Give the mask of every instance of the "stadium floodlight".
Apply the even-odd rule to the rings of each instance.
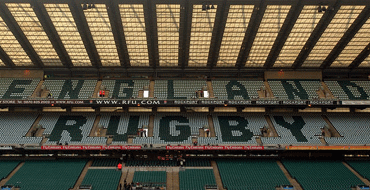
[[[214,5],[212,3],[211,9],[215,9]]]
[[[209,96],[209,95],[208,91],[205,91],[203,92],[204,98],[208,98]]]
[[[96,4],[92,4],[91,8],[96,8],[95,5]]]
[[[83,5],[83,10],[87,10],[87,4],[85,2]]]
[[[87,8],[90,9],[92,8],[92,4],[89,4]]]
[[[321,5],[319,5],[318,10],[319,14],[320,13],[323,11]]]

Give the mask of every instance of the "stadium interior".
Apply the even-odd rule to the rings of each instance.
[[[0,0],[0,190],[107,190],[140,189],[196,190],[355,190],[370,189],[370,0],[136,0]]]

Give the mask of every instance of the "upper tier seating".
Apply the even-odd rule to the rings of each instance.
[[[350,187],[360,184],[364,183],[359,179],[339,161],[308,161],[302,160],[292,161],[284,160],[283,163],[293,178],[294,178],[302,185],[303,189],[316,190],[348,190],[352,188]]]
[[[183,114],[179,113],[173,113],[169,114],[156,114],[155,117],[154,122],[153,137],[136,138],[132,141],[136,144],[191,144],[192,142],[191,136],[199,136],[199,128],[201,128],[208,124],[207,116],[206,114],[192,113]]]
[[[273,93],[274,97],[285,100],[302,100],[317,99],[318,95],[316,91],[320,89],[321,85],[320,80],[303,80],[293,79],[285,80],[273,79],[269,79],[268,82]]]
[[[81,185],[91,185],[93,190],[117,190],[119,183],[120,178],[122,174],[122,172],[118,170],[112,169],[89,169],[85,176]]]
[[[205,80],[157,80],[155,81],[154,90],[154,96],[158,99],[188,99],[195,98],[196,96],[196,91],[200,91],[203,87],[207,86],[207,84]]]
[[[61,144],[67,143],[70,145],[79,145],[83,144],[94,145],[106,145],[106,137],[89,137],[90,132],[93,126],[95,118],[95,113],[82,113],[68,114],[70,115],[59,113],[44,113],[39,123],[45,129],[43,134],[50,137],[45,144],[54,145],[57,143],[63,143]]]
[[[148,86],[149,88],[150,81],[148,80],[102,80],[102,85],[107,89],[105,90],[109,90],[109,96],[110,98],[121,99],[129,99],[133,97],[137,99],[139,90],[143,90],[144,86]]]
[[[0,81],[0,98],[3,99],[25,99],[30,97],[33,93],[40,81],[40,79],[19,78],[1,78]]]
[[[229,190],[273,190],[278,185],[288,185],[290,184],[284,174],[280,169],[275,160],[218,160],[217,163],[223,186]]]
[[[216,185],[216,183],[213,170],[211,169],[187,169],[184,171],[180,171],[179,174],[180,190],[204,190],[204,186],[207,185]]]
[[[0,180],[7,177],[10,173],[11,172],[16,168],[19,163],[19,161],[2,161],[4,160],[0,161]]]
[[[74,185],[86,163],[86,160],[70,160],[48,161],[26,161],[24,165],[15,173],[7,183],[9,185],[17,185],[21,187],[21,189],[34,190],[46,189],[51,190],[66,190],[74,186]]]
[[[257,91],[264,87],[264,82],[262,81],[250,81],[232,80],[228,81],[220,80],[214,80],[213,82],[212,80],[213,92],[215,97],[222,100],[240,100],[255,99],[259,97],[258,93]]]
[[[39,145],[42,140],[42,137],[25,137],[25,136],[35,121],[38,115],[39,114],[30,113],[24,114],[26,113],[0,113],[0,144],[3,145],[11,145],[26,144]]]
[[[187,167],[211,167],[211,164],[209,160],[203,159],[196,159],[190,158],[192,159],[186,159],[185,163],[183,164]]]
[[[67,79],[69,80],[45,80],[43,84],[46,88],[50,90],[50,94],[51,93],[53,98],[58,99],[87,99],[91,98],[94,92],[96,85],[97,81],[95,80],[73,80]]]
[[[367,179],[370,179],[370,162],[368,160],[364,161],[361,161],[358,160],[354,161],[346,161],[350,166],[362,176]]]
[[[129,114],[125,113],[121,114],[115,113],[116,114],[108,113],[103,113],[101,116],[99,124],[103,126],[103,127],[108,129],[107,130],[106,135],[112,135],[113,139],[112,144],[126,144],[128,139],[128,135],[137,135],[137,133],[138,129],[143,127],[145,125],[149,125],[149,115],[147,114]]]
[[[327,125],[323,118],[318,114],[287,114],[289,113],[281,114],[275,113],[270,115],[271,120],[279,136],[279,137],[261,137],[263,144],[289,144],[287,145],[294,144],[321,144],[321,143],[318,137],[322,134],[320,129]]]
[[[141,185],[145,186],[147,185],[162,186],[166,187],[166,172],[164,171],[135,171],[133,181],[135,185],[138,181]]]
[[[356,113],[358,114],[342,113],[335,113],[331,114],[327,114],[328,119],[337,130],[342,137],[325,137],[326,142],[329,144],[349,144],[347,145],[356,144],[370,144],[370,116],[367,114],[362,114]]]
[[[334,96],[341,100],[369,100],[370,98],[370,81],[352,81],[345,80],[341,81],[325,81],[325,83],[328,87]]]
[[[206,137],[197,139],[201,145],[208,144],[252,144],[256,145],[257,143],[255,137],[261,134],[260,129],[267,125],[266,121],[263,114],[250,114],[252,113],[245,114],[227,113],[223,114],[219,113],[219,114],[212,114],[213,121],[216,137]]]

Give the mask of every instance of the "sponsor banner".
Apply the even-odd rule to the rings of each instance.
[[[370,146],[349,146],[349,149],[352,150],[370,150]]]
[[[166,146],[166,150],[264,150],[264,147],[262,146]]]
[[[286,149],[289,150],[317,150],[318,147],[316,146],[287,146]]]
[[[41,149],[44,150],[114,150],[112,149],[121,150],[140,150],[141,148],[141,146],[119,146],[115,145],[109,146],[92,146],[74,145],[68,145],[64,146],[52,145],[50,146],[41,146]]]
[[[14,149],[10,146],[0,146],[0,150],[11,150]]]
[[[144,100],[140,99],[125,100],[111,99],[106,99],[98,100],[100,99],[90,100],[57,100],[52,99],[48,100],[0,100],[0,104],[9,105],[41,105],[56,106],[69,105],[92,106],[137,106],[168,105],[174,106],[179,105],[194,105],[207,106],[223,106],[252,105],[260,106],[267,105],[315,105],[337,105],[337,101],[327,100],[309,100],[311,101],[303,100],[239,100],[209,100],[205,99],[199,100],[154,100],[148,99]],[[345,101],[344,105],[370,105],[370,101]]]
[[[318,150],[347,150],[350,148],[347,146],[318,146]]]
[[[356,101],[341,101],[342,105],[370,105],[370,101],[365,101],[367,100],[361,101],[362,100],[358,100]]]

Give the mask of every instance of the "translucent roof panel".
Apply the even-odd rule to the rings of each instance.
[[[159,62],[159,66],[178,66],[178,59],[179,39],[179,35],[180,13],[180,4],[156,4],[157,27],[158,29],[158,40]]]
[[[16,66],[29,66],[34,64],[32,62],[22,47],[16,39],[16,38],[7,26],[3,19],[0,16],[0,46],[6,53],[10,58]],[[2,63],[0,59],[0,66],[5,66],[3,62]]]
[[[124,33],[131,66],[149,66],[148,43],[147,45],[146,28],[145,24],[143,4],[121,4],[119,5],[121,17],[123,24]]]
[[[338,42],[343,36],[344,34],[355,20],[364,8],[366,6],[352,6],[344,5],[346,6],[341,6],[337,13],[331,21],[312,50],[309,55],[304,62],[302,67],[320,67],[323,62],[333,49]]]
[[[216,13],[217,7],[218,6],[214,5],[215,9],[211,9],[204,11],[202,9],[202,5],[193,5],[192,21],[191,28],[191,34],[189,52],[189,59],[188,66],[193,67],[205,67],[207,64],[210,46],[214,24]]]
[[[292,29],[283,47],[278,56],[276,61],[273,66],[276,67],[291,67],[294,62],[301,51],[303,47],[323,15],[323,13],[318,13],[317,9],[317,5],[307,5],[303,7],[303,8]]]
[[[89,27],[95,44],[96,48],[101,60],[102,66],[120,66],[120,62],[112,30],[106,6],[105,4],[95,4],[95,8],[84,10],[84,13]]]
[[[0,59],[0,66],[5,66],[4,62]]]
[[[360,67],[370,67],[370,57],[368,56],[369,57],[365,58],[366,59],[362,62],[361,63],[359,66]]]
[[[251,15],[253,11],[254,5],[230,5],[230,6],[223,36],[219,54],[217,64],[217,66],[222,67],[231,67],[235,66],[241,47],[248,25],[250,21]]]
[[[355,35],[331,65],[331,67],[348,67],[355,59],[365,48],[370,42],[370,19],[368,19],[365,23]]]
[[[53,24],[67,52],[74,66],[90,66],[92,65],[89,58],[79,32],[78,31],[76,24],[72,15],[69,8],[68,4],[44,4],[44,5]]]
[[[42,26],[37,17],[30,4],[28,3],[6,3],[7,6],[16,21],[32,46],[38,55],[45,66],[62,66],[62,63],[58,56]]]
[[[259,27],[252,46],[245,66],[248,67],[263,67],[273,45],[276,39],[288,13],[291,7],[290,5],[267,5],[266,9]]]

